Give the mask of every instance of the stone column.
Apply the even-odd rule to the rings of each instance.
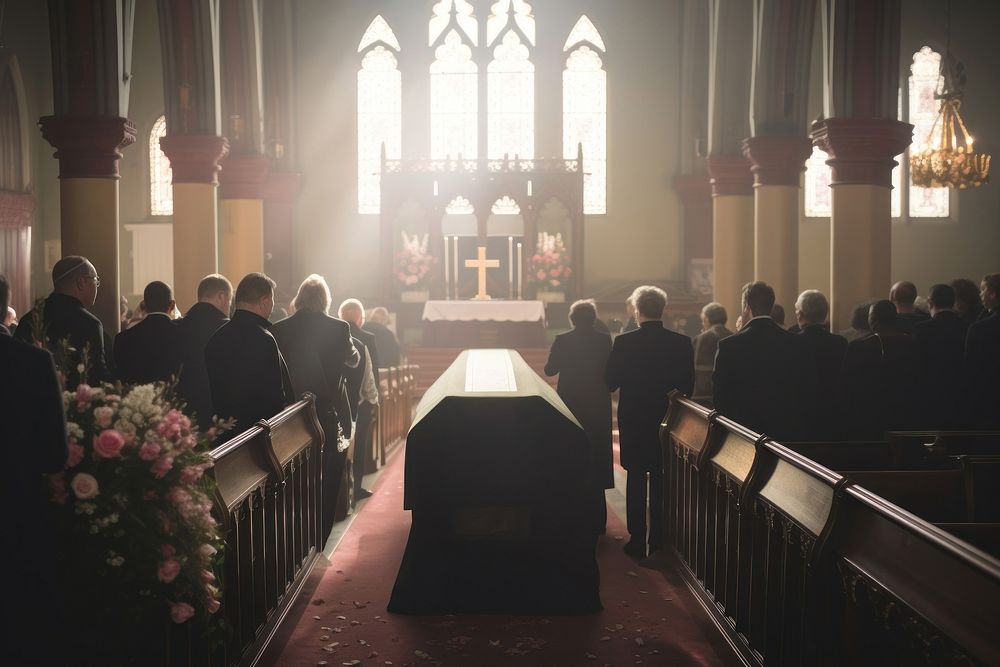
[[[752,164],[751,171],[754,176],[754,215],[755,219],[754,252],[754,279],[765,281],[774,288],[777,303],[790,313],[798,294],[798,241],[800,177],[805,168],[805,161],[811,153],[811,141],[805,136],[760,136],[746,139],[743,151]]]
[[[754,278],[754,212],[753,179],[750,169],[750,164],[744,157],[736,155],[713,155],[708,158],[708,167],[711,178],[713,214],[714,299],[726,308],[731,328],[742,309],[741,298],[742,286]]]
[[[118,117],[45,116],[39,122],[43,137],[56,149],[55,156],[59,161],[61,233],[62,255],[83,255],[93,263],[101,279],[97,300],[92,310],[101,320],[106,331],[112,336],[119,331],[119,164],[122,149],[135,142],[135,127],[128,119]]]
[[[219,207],[220,232],[219,237],[221,272],[236,285],[247,273],[264,271],[264,212],[263,191],[268,169],[268,160],[262,156],[251,157],[231,157],[223,162],[220,178]]]
[[[196,301],[198,282],[207,275],[218,272],[217,174],[219,170],[219,161],[228,152],[228,142],[220,136],[179,134],[166,136],[160,140],[162,149],[170,161],[173,178],[174,206],[173,219],[174,275],[174,293],[178,306],[183,313]]]
[[[691,278],[692,260],[706,260],[712,258],[713,238],[713,212],[710,179],[707,174],[680,175],[674,178],[674,187],[681,201],[684,244],[684,270],[689,279],[688,287],[691,287]]]
[[[273,171],[268,174],[264,184],[264,271],[276,281],[283,301],[291,300],[297,289],[293,264],[293,221],[294,205],[300,189],[300,174],[292,172]]]

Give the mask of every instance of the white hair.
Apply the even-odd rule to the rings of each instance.
[[[360,319],[364,320],[364,308],[362,302],[359,300],[354,298],[350,298],[343,301],[340,305],[338,310],[338,314],[340,318],[345,320],[354,321],[353,319],[345,316],[348,313],[355,313],[360,316]]]
[[[811,289],[802,292],[797,299],[795,303],[795,309],[808,324],[823,324],[826,320],[829,313],[829,303],[827,297],[820,290]]]
[[[324,278],[317,274],[310,274],[301,284],[291,304],[295,311],[303,310],[316,312],[327,313],[331,302],[331,296],[328,284]]]

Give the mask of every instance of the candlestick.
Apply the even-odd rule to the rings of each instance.
[[[450,286],[450,260],[448,242],[448,238],[446,235],[443,239],[444,249],[444,274],[445,299],[451,299]]]
[[[522,268],[522,256],[523,250],[521,241],[517,245],[517,298],[519,301],[522,297],[522,281],[523,277]]]
[[[513,237],[508,235],[508,298],[513,298],[514,294],[514,284],[513,279],[514,275],[513,258]]]
[[[453,264],[453,275],[454,297],[457,300],[459,296],[458,281],[458,236],[457,234],[453,236],[453,254],[452,258]]]

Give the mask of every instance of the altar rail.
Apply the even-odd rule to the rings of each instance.
[[[950,455],[921,451],[925,437],[913,436],[909,451],[902,435],[879,451],[856,442],[857,460],[828,442],[825,451],[845,466],[843,475],[674,393],[660,433],[664,456],[665,536],[686,580],[748,665],[1000,664],[1000,635],[996,631],[996,613],[1000,606],[1000,562],[944,530],[884,499],[867,487],[881,485],[911,500],[921,494],[948,494],[940,489],[960,478],[963,493],[976,497],[975,478],[962,471],[979,468],[994,476],[998,459],[983,453],[985,436],[955,447],[979,447],[978,454],[946,462]],[[910,461],[915,469],[850,472],[881,457],[885,463]],[[977,523],[968,514],[961,530],[995,540],[997,524]],[[996,485],[981,484],[978,493],[987,495],[987,506],[996,501]],[[905,481],[898,473],[918,473]]]

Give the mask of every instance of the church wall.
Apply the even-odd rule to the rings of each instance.
[[[562,46],[573,24],[584,12],[594,21],[608,47],[608,215],[587,217],[585,262],[588,291],[612,283],[644,279],[678,280],[683,279],[681,230],[678,203],[670,183],[678,165],[679,1],[623,0],[613,3],[594,0],[534,5],[538,42],[533,57],[536,67],[536,154],[541,158],[561,155],[561,79],[564,62]],[[377,293],[379,217],[356,213],[356,79],[359,62],[355,48],[373,17],[382,13],[401,42],[400,66],[403,80],[403,157],[426,157],[429,152],[428,68],[434,56],[426,46],[431,3],[396,0],[365,2],[304,0],[295,4],[297,39],[296,70],[299,167],[304,176],[296,217],[296,274],[300,277],[317,270],[329,278],[336,300],[348,295],[368,296]],[[479,21],[488,17],[490,2],[474,1]]]

